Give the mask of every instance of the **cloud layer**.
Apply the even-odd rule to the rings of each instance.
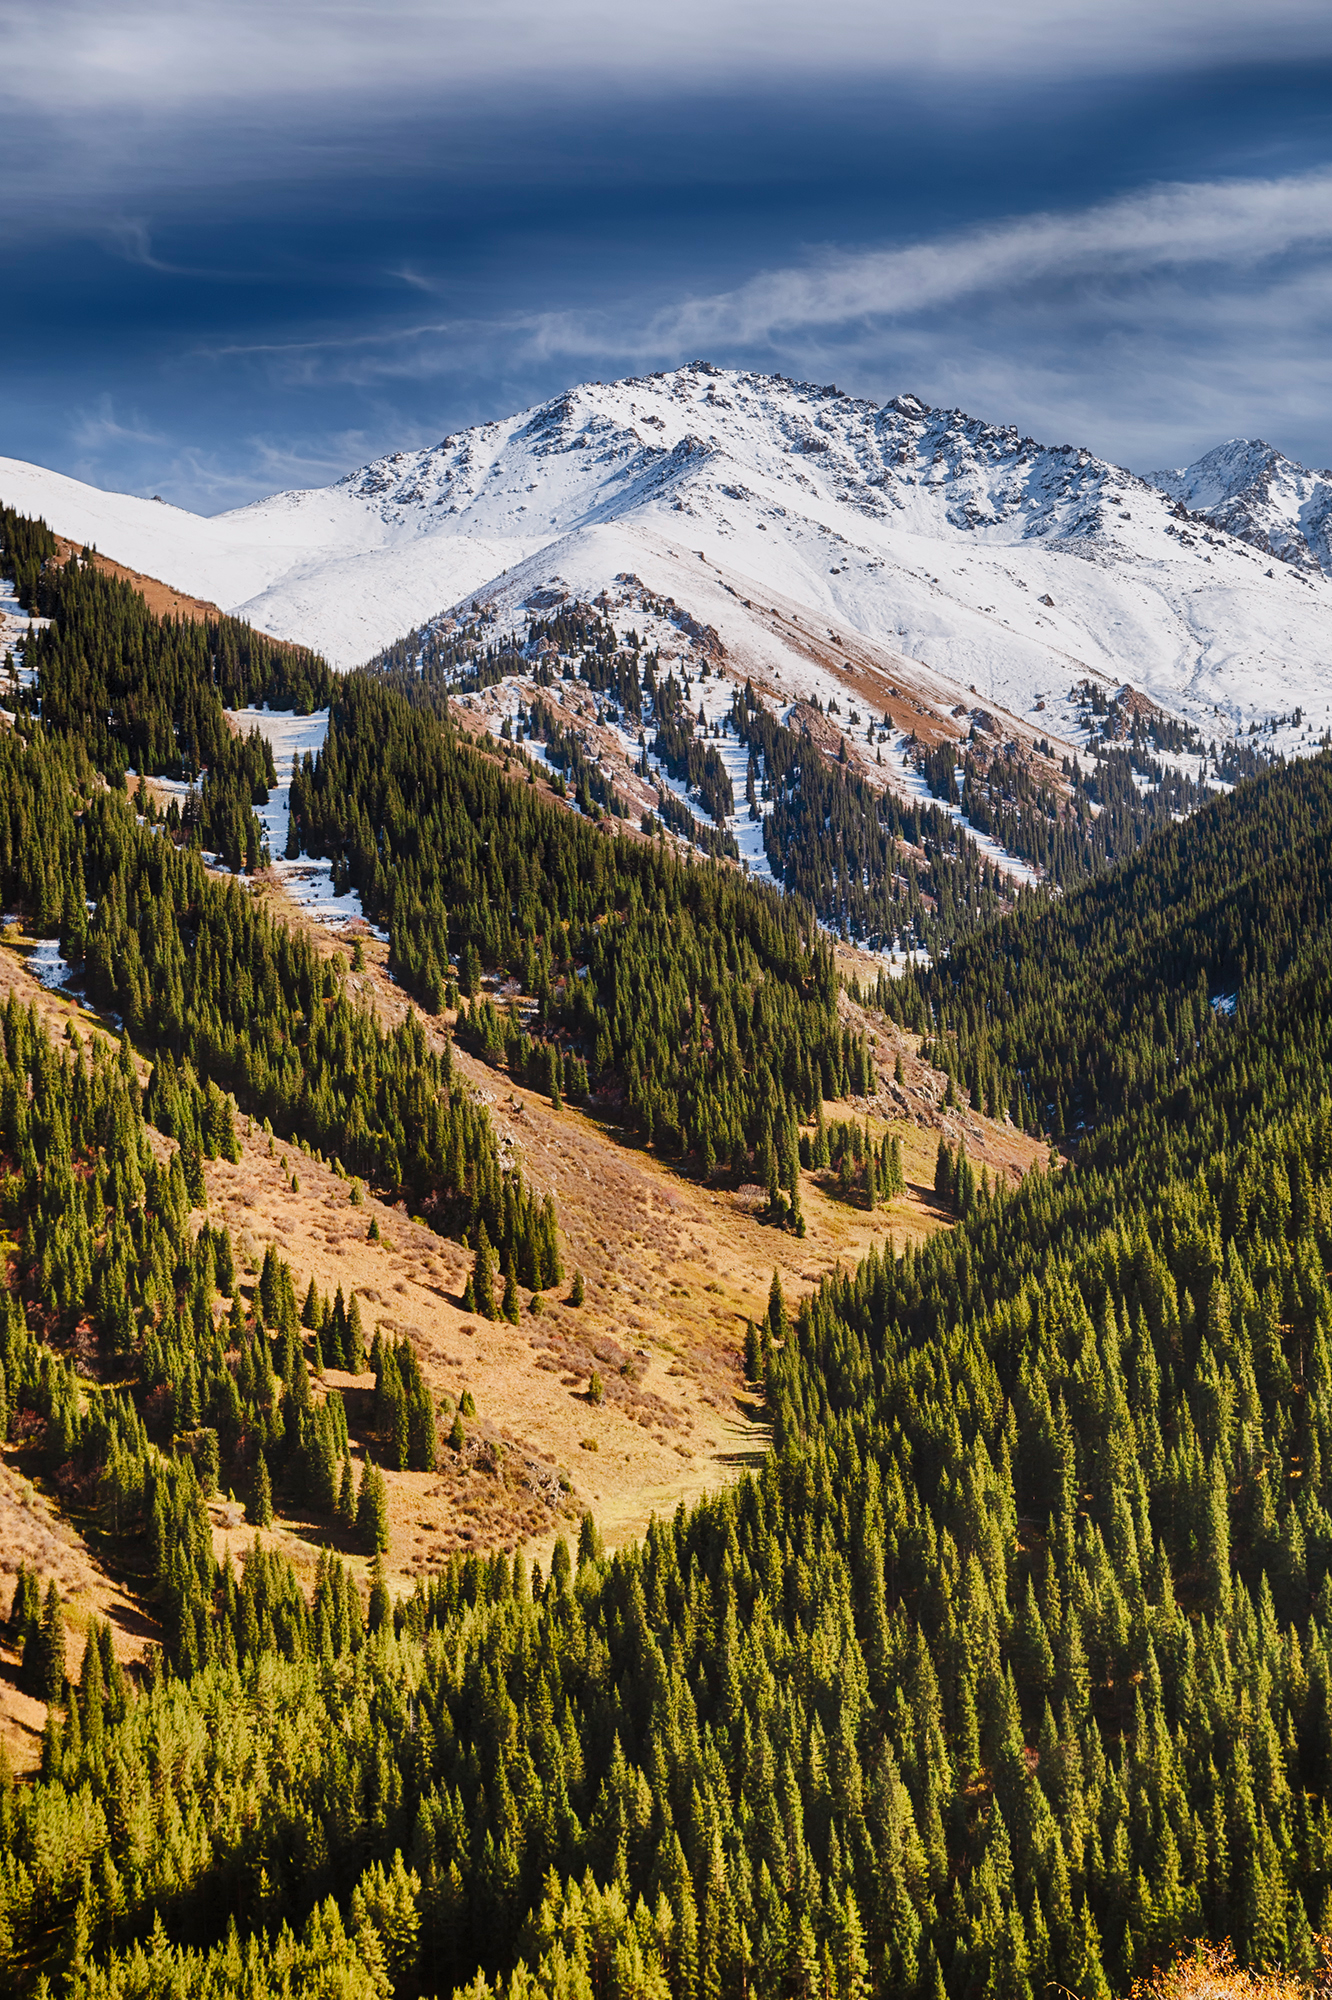
[[[581,378],[667,366],[697,356],[811,377],[881,398],[903,389],[1146,466],[1186,457],[1232,433],[1263,433],[1306,460],[1332,461],[1332,9],[1301,0],[921,0],[675,0],[232,0],[52,0],[8,10],[0,71],[0,155],[20,196],[0,212],[0,260],[12,265],[5,371],[0,371],[0,448],[108,483],[214,506],[285,483],[315,483],[365,458],[538,400]]]
[[[1144,0],[865,0],[832,0],[814,12],[800,0],[683,0],[667,8],[642,0],[387,0],[373,6],[328,0],[228,0],[142,0],[110,9],[94,0],[55,0],[43,7],[10,12],[0,93],[45,109],[135,109],[156,114],[183,106],[234,104],[432,91],[451,99],[476,90],[617,78],[637,89],[717,86],[790,72],[812,79],[838,73],[997,78],[1143,71],[1196,62],[1200,48],[1213,65],[1332,53],[1332,18],[1317,0]]]
[[[491,320],[425,319],[290,342],[244,343],[219,352],[218,359],[246,357],[291,387],[323,384],[361,390],[483,373],[499,356],[510,373],[561,378],[670,365],[694,356],[827,375],[881,397],[905,386],[1049,436],[1051,429],[1142,466],[1205,447],[1236,428],[1265,427],[1280,436],[1323,427],[1332,377],[1332,172],[1155,188],[1065,214],[1035,214],[895,248],[821,252],[726,291],[682,298],[643,314],[628,295],[596,310],[516,311]]]
[[[905,248],[829,255],[808,266],[766,273],[734,291],[685,302],[659,317],[649,336],[649,344],[746,343],[869,318],[908,317],[956,305],[970,298],[1091,280],[1110,285],[1164,271],[1211,265],[1241,281],[1260,264],[1332,244],[1332,173],[1320,172],[1286,179],[1172,186],[1135,194],[1072,214],[1025,217]]]

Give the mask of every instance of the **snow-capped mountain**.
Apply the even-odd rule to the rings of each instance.
[[[1317,479],[1297,468],[1247,476],[1240,446],[1233,466],[1166,476],[1168,491],[1070,445],[1053,447],[904,395],[882,406],[788,379],[695,364],[656,376],[582,385],[537,408],[451,436],[432,449],[388,455],[324,489],[284,493],[214,518],[95,490],[34,467],[0,459],[0,498],[134,567],[216,601],[276,633],[313,644],[347,667],[449,606],[481,596],[512,613],[541,589],[588,596],[625,571],[714,627],[735,662],[793,690],[810,663],[853,654],[859,664],[951,694],[972,691],[1035,728],[1035,716],[1087,674],[1116,686],[1126,681],[1219,736],[1300,704],[1321,721],[1332,699],[1331,584],[1307,554],[1273,563],[1274,533],[1252,499],[1230,528],[1180,516],[1179,498],[1195,512],[1267,486],[1269,511],[1287,508],[1295,474],[1311,484],[1301,521],[1312,520]]]
[[[1235,439],[1215,448],[1187,468],[1148,475],[1152,484],[1196,514],[1283,561],[1304,568],[1332,572],[1332,471],[1311,472],[1264,442]]]

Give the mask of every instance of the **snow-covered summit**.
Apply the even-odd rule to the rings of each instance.
[[[1222,447],[1208,487],[1201,466],[1163,478],[1195,483],[1166,491],[1073,445],[1051,445],[905,394],[881,405],[811,384],[699,362],[654,375],[579,385],[534,408],[448,436],[433,448],[388,454],[325,488],[285,492],[214,518],[95,490],[34,467],[0,459],[0,498],[119,559],[352,665],[444,610],[479,596],[512,613],[555,587],[588,597],[625,571],[714,627],[735,659],[789,677],[814,648],[872,656],[887,674],[909,662],[1022,717],[1084,676],[1133,685],[1221,737],[1255,717],[1332,702],[1325,636],[1332,588],[1307,552],[1273,565],[1277,531],[1250,497],[1264,478],[1267,508],[1312,523],[1323,483],[1297,466],[1221,460],[1265,447]],[[1227,504],[1237,509],[1221,533],[1197,514]]]
[[[1332,471],[1310,471],[1261,440],[1233,439],[1213,449],[1186,468],[1149,474],[1150,482],[1189,510],[1282,561],[1300,567],[1332,573]]]
[[[684,497],[703,475],[740,475],[758,482],[752,493],[722,488],[728,499],[781,498],[789,486],[813,503],[833,502],[874,521],[900,516],[922,532],[997,530],[1020,539],[1087,534],[1105,523],[1099,511],[1140,485],[1133,476],[1071,446],[1052,448],[956,411],[933,410],[909,394],[881,406],[779,376],[723,371],[700,362],[672,372],[574,388],[536,409],[447,438],[434,448],[387,456],[345,477],[331,492],[362,503],[388,535],[430,536],[450,518],[466,516],[470,527],[508,536],[568,531],[648,502]],[[315,496],[292,493],[257,505],[307,506]]]

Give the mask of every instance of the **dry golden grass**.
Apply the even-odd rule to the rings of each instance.
[[[966,1142],[977,1169],[1016,1179],[1044,1150],[1007,1126],[941,1107],[941,1080],[918,1059],[918,1039],[846,1002],[847,1017],[872,1035],[879,1087],[870,1098],[827,1108],[827,1116],[866,1119],[876,1140],[890,1125],[902,1142],[908,1194],[875,1212],[840,1198],[832,1180],[802,1175],[803,1240],[760,1221],[761,1190],[709,1187],[681,1175],[629,1135],[530,1091],[455,1047],[455,1067],[489,1108],[498,1132],[538,1191],[552,1191],[560,1217],[566,1278],[583,1271],[587,1296],[581,1310],[554,1303],[516,1328],[465,1318],[457,1304],[467,1272],[467,1253],[373,1204],[356,1211],[361,1229],[376,1211],[393,1250],[339,1240],[333,1257],[302,1221],[313,1186],[301,1168],[301,1197],[284,1192],[284,1175],[260,1168],[263,1224],[303,1276],[313,1266],[322,1291],[333,1276],[375,1292],[365,1322],[412,1334],[433,1389],[456,1396],[469,1386],[483,1421],[493,1425],[508,1468],[558,1468],[570,1483],[563,1513],[592,1509],[611,1545],[641,1532],[650,1515],[692,1500],[760,1460],[767,1431],[742,1379],[743,1325],[764,1312],[774,1267],[792,1303],[838,1265],[850,1270],[873,1244],[917,1242],[948,1224],[932,1197],[939,1129]],[[565,1516],[548,1512],[543,1534],[536,1499],[502,1505],[471,1472],[463,1485],[448,1477],[427,1495],[409,1483],[427,1475],[391,1475],[396,1561],[403,1574],[429,1567],[442,1551],[526,1533],[536,1549],[549,1544]],[[385,974],[386,947],[363,931],[366,966],[351,982],[386,1026],[418,1009]],[[305,928],[320,950],[348,952],[348,944],[301,914],[271,877],[264,889],[286,920]],[[586,1392],[594,1368],[605,1384],[605,1401],[591,1405]],[[337,1182],[319,1199],[346,1206],[346,1190]],[[426,1035],[438,1044],[441,1024],[420,1015]],[[905,1084],[891,1080],[900,1053]]]
[[[1304,2000],[1310,1993],[1326,1993],[1332,1985],[1332,1941],[1318,1940],[1323,1962],[1315,1972],[1306,1975],[1283,1971],[1261,1971],[1238,1966],[1229,1941],[1216,1944],[1202,1942],[1178,1955],[1169,1968],[1133,1985],[1133,2000]]]

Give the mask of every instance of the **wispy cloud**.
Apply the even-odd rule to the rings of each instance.
[[[75,411],[70,422],[70,436],[76,448],[83,453],[96,453],[110,446],[119,447],[129,444],[159,446],[169,442],[165,434],[134,417],[125,419],[117,415],[114,400],[110,395],[103,395],[88,407]]]
[[[1090,207],[1077,213],[1032,215],[902,248],[822,253],[803,264],[772,270],[733,290],[681,301],[652,316],[631,338],[643,353],[763,343],[804,331],[848,326],[857,321],[895,321],[932,313],[980,296],[1029,294],[1057,285],[1116,286],[1203,265],[1244,283],[1263,263],[1332,246],[1332,173],[1320,172],[1290,178],[1166,186]],[[609,343],[623,349],[625,328],[612,328],[605,317],[564,312],[543,317],[534,334],[551,351],[598,353]]]
[[[134,471],[134,483],[219,506],[272,486],[321,483],[374,451],[433,439],[463,422],[521,407],[576,379],[673,365],[698,355],[741,366],[772,367],[880,397],[905,387],[1056,441],[1084,443],[1142,469],[1192,456],[1227,434],[1264,434],[1307,460],[1332,453],[1332,170],[1163,185],[1061,212],[1043,211],[885,246],[812,248],[736,284],[645,302],[640,276],[615,297],[602,283],[597,310],[578,304],[577,276],[549,309],[528,303],[545,285],[499,286],[493,316],[476,313],[480,285],[432,278],[411,259],[379,270],[372,325],[349,288],[345,323],[316,325],[290,339],[267,337],[258,315],[236,314],[233,337],[186,341],[162,359],[160,378],[194,385],[200,409],[226,385],[227,406],[269,411],[210,451],[170,445],[123,411],[144,400],[139,387],[127,388],[123,408],[90,402],[77,414],[72,439],[94,476],[112,481]],[[163,260],[146,224],[123,224],[120,254],[161,269]],[[259,424],[284,431],[289,418],[308,430],[309,443],[265,443]],[[401,319],[386,317],[387,277],[400,281]]]
[[[124,261],[145,268],[160,271],[170,271],[174,268],[156,257],[153,252],[150,229],[142,219],[120,216],[110,219],[104,226],[105,238],[112,251]]]
[[[10,12],[0,93],[49,110],[133,105],[155,113],[186,105],[266,102],[378,93],[455,95],[540,82],[617,80],[638,90],[769,77],[909,72],[915,78],[1131,73],[1182,63],[1270,60],[1332,51],[1332,21],[1322,0],[1165,0],[887,0],[830,0],[814,14],[801,0],[678,0],[670,8],[601,0],[453,0],[385,0],[373,7],[327,0],[229,0],[134,0],[110,10],[98,0],[51,0],[44,8]]]
[[[117,420],[108,409],[78,417],[70,428],[76,455],[68,466],[72,475],[94,484],[156,490],[178,504],[206,513],[243,505],[262,493],[327,484],[378,449],[381,441],[353,428],[295,440],[254,434],[230,440],[227,449],[171,438]]]
[[[601,309],[511,313],[487,322],[461,317],[337,332],[297,342],[237,344],[215,350],[219,359],[252,356],[283,381],[356,386],[545,370],[669,365],[694,356],[849,370],[885,389],[912,382],[975,397],[978,382],[992,390],[991,412],[1008,415],[1000,396],[1025,375],[1032,391],[1014,396],[1022,411],[1040,403],[1086,414],[1085,436],[1104,435],[1106,373],[1143,376],[1132,405],[1167,404],[1236,412],[1239,380],[1262,381],[1261,355],[1283,355],[1279,378],[1252,399],[1266,407],[1306,406],[1323,393],[1332,290],[1332,172],[1289,177],[1162,186],[1070,213],[1027,215],[905,246],[818,252],[731,289],[679,300],[643,315],[630,296]]]
[[[300,363],[305,358],[395,347],[428,338],[446,336],[457,331],[457,322],[441,321],[367,330],[359,333],[331,333],[298,340],[251,342],[229,342],[199,349],[201,355],[215,359],[255,357]]]
[[[288,387],[333,386],[357,388],[555,365],[663,366],[695,356],[843,361],[913,353],[912,329],[932,328],[932,372],[973,343],[958,311],[979,314],[992,348],[1008,357],[1033,346],[1059,374],[1058,345],[1115,339],[1139,353],[1189,341],[1214,354],[1224,325],[1251,368],[1256,341],[1326,338],[1327,289],[1332,280],[1332,170],[1294,176],[1161,186],[1069,213],[1030,214],[901,247],[813,251],[802,261],[763,272],[738,287],[677,300],[644,315],[630,296],[596,309],[518,310],[487,319],[464,315],[330,330],[295,340],[233,340],[199,348],[196,356],[221,364],[252,361]],[[151,259],[151,239],[142,224],[124,224],[125,251]],[[421,291],[432,284],[406,267],[394,274]],[[1196,371],[1184,386],[1196,393]]]

